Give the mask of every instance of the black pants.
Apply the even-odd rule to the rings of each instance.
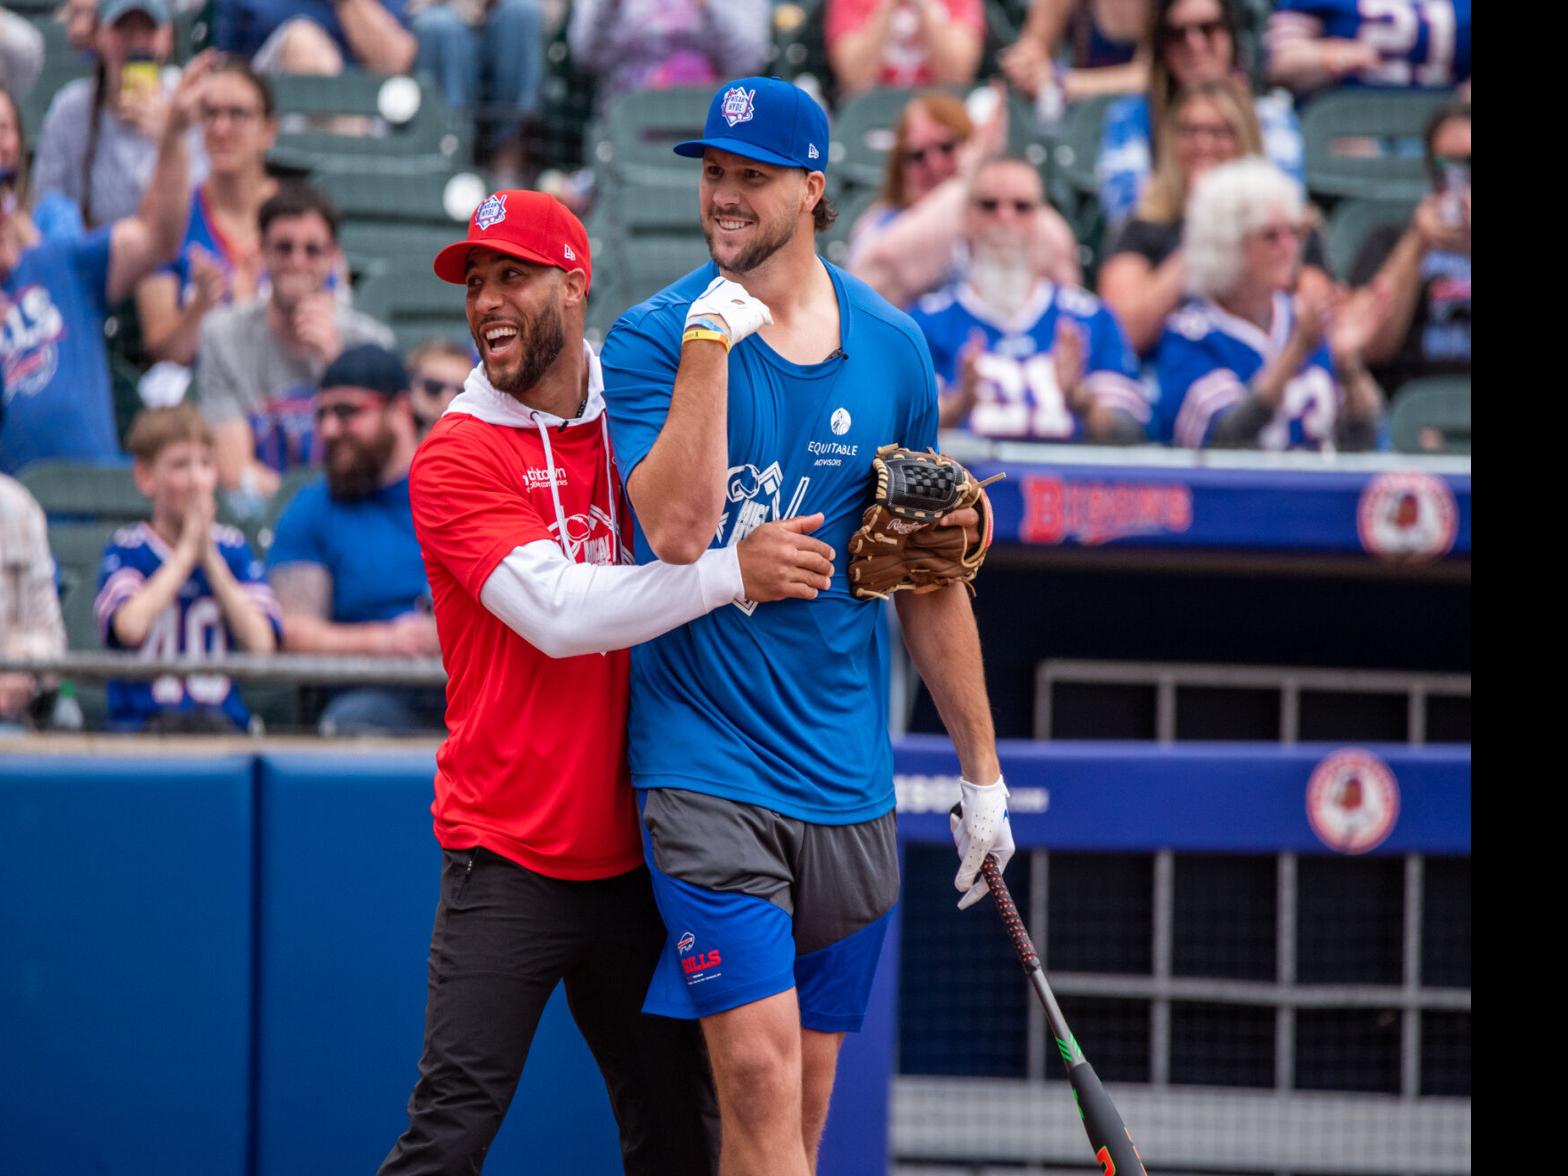
[[[626,1174],[705,1176],[718,1170],[719,1119],[699,1024],[643,1015],[640,1008],[665,937],[645,868],[602,881],[570,882],[544,877],[484,849],[445,851],[440,898],[431,942],[426,1029],[419,1078],[408,1105],[410,1124],[380,1168],[381,1176],[478,1173],[511,1102],[543,1009],[557,983],[564,981],[569,1007],[603,1074],[619,1129]]]

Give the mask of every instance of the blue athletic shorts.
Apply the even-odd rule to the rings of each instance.
[[[648,1013],[684,1019],[706,1017],[796,988],[802,1026],[824,1032],[860,1030],[890,913],[898,898],[899,876],[894,813],[860,824],[833,826],[803,822],[760,807],[677,789],[660,788],[639,792],[645,852],[668,938],[643,1008]]]

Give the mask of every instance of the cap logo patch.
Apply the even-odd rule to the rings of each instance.
[[[755,117],[754,102],[755,90],[747,90],[739,86],[726,90],[721,107],[721,113],[731,127],[743,122],[750,121]]]
[[[481,203],[475,213],[475,226],[482,231],[489,228],[505,219],[506,211],[505,206],[506,198],[505,194],[492,194]]]
[[[814,160],[819,158],[819,152],[814,144],[808,144],[808,150],[807,154],[808,158]]]
[[[563,252],[566,259],[575,261],[576,259],[575,254],[569,244],[563,244]]]

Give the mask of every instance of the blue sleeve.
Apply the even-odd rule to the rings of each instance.
[[[86,231],[79,204],[57,191],[44,194],[37,199],[32,210],[32,217],[42,239],[47,240],[67,239],[82,236]]]
[[[668,416],[679,359],[679,339],[665,329],[657,311],[625,316],[613,327],[600,350],[612,442],[623,484],[652,448]]]
[[[275,567],[289,563],[308,563],[329,566],[321,535],[325,502],[325,494],[320,484],[312,484],[301,490],[282,515],[275,529],[275,538],[268,555],[268,567]]]
[[[74,241],[71,254],[72,264],[93,308],[100,314],[108,315],[107,279],[109,266],[112,225],[105,225],[88,233]]]
[[[1137,208],[1143,182],[1151,167],[1146,107],[1142,98],[1128,97],[1113,103],[1107,108],[1096,169],[1100,203],[1108,225],[1119,225],[1127,220]]]
[[[1089,353],[1086,360],[1086,372],[1111,372],[1137,381],[1142,377],[1137,358],[1119,322],[1108,308],[1102,306],[1091,319]]]
[[[1156,351],[1154,362],[1159,388],[1152,430],[1156,439],[1167,444],[1174,444],[1175,425],[1187,393],[1193,384],[1213,368],[1212,360],[1200,343],[1167,326]]]

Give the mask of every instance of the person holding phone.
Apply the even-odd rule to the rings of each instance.
[[[160,134],[168,114],[168,97],[179,80],[179,70],[164,67],[172,52],[173,34],[168,0],[99,0],[93,47],[99,62],[95,75],[70,82],[57,93],[46,113],[38,143],[32,183],[40,195],[58,191],[78,203],[88,229],[134,214],[153,173]],[[197,135],[190,144],[193,181],[205,176],[205,160]]]
[[[1393,394],[1404,382],[1428,375],[1470,375],[1472,318],[1471,285],[1471,105],[1467,102],[1446,105],[1431,118],[1425,136],[1426,160],[1433,191],[1418,204],[1406,225],[1390,224],[1373,231],[1363,245],[1348,277],[1356,288],[1386,282],[1393,299],[1389,317],[1367,348],[1366,359],[1379,383]]]

